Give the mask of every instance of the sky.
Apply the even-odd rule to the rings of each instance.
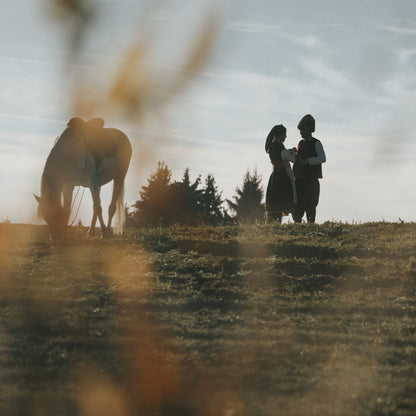
[[[139,191],[159,161],[164,161],[172,171],[174,180],[180,180],[187,166],[192,179],[212,173],[224,199],[233,197],[246,172],[258,170],[265,190],[272,169],[264,148],[265,138],[275,123],[287,126],[286,147],[296,146],[301,138],[295,126],[304,114],[311,113],[316,119],[315,137],[321,140],[326,153],[317,222],[416,221],[416,131],[413,127],[416,111],[416,3],[412,0],[342,1],[324,0],[229,0],[223,2],[219,0],[92,0],[85,2],[92,13],[86,29],[71,15],[57,12],[52,0],[9,0],[2,3],[0,17],[0,177],[0,221],[40,223],[36,216],[37,205],[32,193],[40,193],[40,179],[45,161],[55,139],[64,129],[69,118],[80,115],[77,100],[80,89],[91,103],[108,96],[131,50],[141,53],[133,80],[141,94],[140,103],[131,107],[124,102],[93,106],[91,116],[103,116],[107,126],[123,129],[132,141],[134,152],[126,183],[126,203],[132,205],[139,197]],[[191,77],[182,70],[195,47],[199,44],[198,73]],[[84,224],[89,223],[92,207],[90,195],[86,192],[81,202],[80,217]],[[103,190],[103,205],[108,203],[111,186]],[[178,87],[175,83],[181,76],[186,79]],[[209,41],[204,43],[207,24]]]

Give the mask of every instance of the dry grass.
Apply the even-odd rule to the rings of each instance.
[[[414,371],[416,352],[416,321],[414,244],[416,232],[414,224],[377,224],[349,225],[328,223],[320,226],[180,227],[133,230],[124,238],[105,241],[87,239],[83,228],[72,229],[66,246],[54,248],[50,245],[45,227],[0,224],[1,270],[0,325],[0,410],[2,415],[174,415],[410,415],[416,407],[416,379]]]

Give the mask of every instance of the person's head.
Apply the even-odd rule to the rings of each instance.
[[[310,114],[306,114],[308,115],[303,116],[299,123],[298,124],[297,128],[299,129],[301,137],[304,138],[309,138],[315,130],[315,121],[314,117]]]
[[[276,126],[275,127],[274,135],[277,140],[283,143],[285,140],[287,136],[287,130],[285,126],[281,124]]]

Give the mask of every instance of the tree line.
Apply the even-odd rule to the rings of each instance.
[[[160,225],[164,226],[176,224],[194,225],[201,224],[209,224],[213,225],[228,224],[239,222],[247,222],[262,221],[264,217],[263,192],[261,184],[261,177],[255,169],[253,173],[247,171],[243,179],[242,187],[237,186],[233,200],[223,199],[222,194],[219,190],[214,176],[210,173],[203,181],[200,174],[193,182],[190,178],[189,168],[186,168],[180,181],[172,181],[172,172],[164,162],[158,162],[157,168],[153,171],[147,179],[147,185],[141,187],[139,191],[140,199],[135,202],[127,216],[129,225],[134,226]]]

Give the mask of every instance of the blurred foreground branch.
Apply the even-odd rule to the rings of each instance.
[[[168,69],[150,67],[152,63],[150,55],[158,46],[153,36],[146,33],[127,40],[127,52],[115,59],[120,63],[114,72],[107,77],[104,86],[102,79],[88,74],[83,68],[80,62],[84,46],[90,39],[98,36],[98,16],[103,15],[105,5],[99,2],[93,2],[86,0],[48,0],[52,5],[53,17],[61,23],[67,39],[68,57],[71,64],[68,68],[81,68],[80,72],[68,78],[73,81],[72,89],[73,93],[73,112],[83,117],[89,117],[96,114],[114,114],[121,115],[134,122],[145,110],[160,109],[167,104],[185,88],[193,78],[206,64],[215,42],[220,20],[218,11],[211,7],[195,36],[190,34],[189,38],[193,40],[185,56],[184,62],[176,62]],[[161,42],[165,42],[170,49],[186,47],[176,44],[164,26],[157,28],[157,32],[163,34]],[[138,20],[146,22],[146,17],[142,11]],[[163,4],[157,2],[159,10],[163,9]],[[107,29],[112,32],[114,26]],[[174,68],[174,75],[169,74]]]

